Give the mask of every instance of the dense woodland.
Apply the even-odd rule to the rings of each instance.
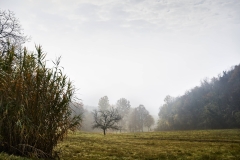
[[[166,96],[165,103],[160,108],[159,115],[158,113],[159,118],[157,130],[179,130],[202,129],[219,129],[236,128],[240,128],[240,65],[235,65],[230,71],[225,71],[217,77],[215,77],[210,80],[206,79],[201,82],[201,85],[194,88],[186,92],[184,95],[177,97]]]

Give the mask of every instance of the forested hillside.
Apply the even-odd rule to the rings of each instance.
[[[166,96],[165,103],[160,108],[159,115],[158,113],[159,118],[157,130],[178,130],[201,129],[240,128],[240,65],[236,65],[230,71],[225,71],[217,77],[215,77],[210,80],[206,79],[200,83],[202,84],[186,92],[184,95],[177,97]]]

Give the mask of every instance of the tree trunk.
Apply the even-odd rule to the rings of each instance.
[[[106,132],[105,134],[105,129],[103,129],[104,135],[105,136]]]

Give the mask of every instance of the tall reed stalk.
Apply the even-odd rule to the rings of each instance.
[[[45,54],[43,54],[41,46],[36,46],[36,53],[30,52],[25,49],[17,53],[13,46],[5,55],[0,56],[0,152],[3,151],[14,154],[31,157],[44,158],[53,158],[54,156],[53,150],[59,141],[63,139],[69,129],[73,129],[79,125],[81,121],[81,116],[72,117],[69,105],[73,99],[75,89],[73,85],[66,75],[64,75],[59,65],[60,61],[59,57],[55,63],[53,68],[47,68],[46,65]]]

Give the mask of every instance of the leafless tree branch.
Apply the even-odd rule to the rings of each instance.
[[[2,53],[2,55],[6,52],[9,47],[9,44],[16,46],[20,46],[24,43],[29,39],[27,36],[25,36],[17,18],[15,18],[15,16],[13,12],[8,10],[9,11],[4,11],[0,10],[0,53]]]
[[[94,125],[91,127],[96,128],[101,128],[103,131],[105,136],[106,132],[106,130],[109,129],[113,129],[117,130],[120,129],[120,126],[117,125],[117,122],[121,120],[122,118],[120,114],[118,113],[117,109],[111,108],[108,110],[94,110],[93,113],[94,121]]]

